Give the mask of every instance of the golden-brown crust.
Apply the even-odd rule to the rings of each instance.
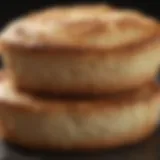
[[[160,49],[158,41],[148,43],[138,48],[133,48],[125,52],[118,51],[113,53],[107,52],[100,53],[95,51],[91,52],[86,52],[83,49],[83,54],[76,54],[81,52],[70,50],[59,49],[59,51],[55,49],[54,52],[59,53],[55,55],[50,54],[42,50],[39,52],[36,51],[32,54],[28,54],[28,52],[18,51],[13,50],[9,53],[4,54],[3,58],[4,58],[5,65],[8,70],[8,74],[13,83],[17,88],[33,92],[48,92],[52,94],[100,94],[113,93],[121,91],[128,90],[139,87],[155,78],[158,71],[160,59],[159,55]],[[33,54],[37,52],[39,54]]]
[[[145,85],[149,84],[156,77],[157,73],[158,72],[154,72],[150,75],[142,75],[144,76],[140,78],[135,80],[136,79],[128,80],[128,84],[124,81],[117,80],[120,82],[115,85],[116,84],[105,85],[100,87],[96,87],[96,89],[93,89],[93,85],[90,84],[86,85],[80,87],[73,85],[65,89],[62,86],[61,88],[61,84],[57,85],[58,86],[53,89],[51,89],[51,85],[50,84],[46,85],[40,85],[42,86],[38,88],[34,86],[31,84],[26,87],[25,83],[27,83],[26,79],[21,78],[21,80],[24,82],[19,83],[15,81],[12,82],[19,91],[28,92],[30,92],[36,94],[43,93],[47,94],[49,93],[56,96],[64,95],[64,96],[68,95],[73,96],[75,95],[80,96],[86,96],[90,95],[95,96],[109,95],[113,95],[114,94],[126,92],[139,89],[140,88]]]
[[[128,137],[128,135],[123,137],[124,138],[119,138],[118,136],[106,141],[102,140],[94,141],[93,140],[82,143],[74,144],[74,145],[70,147],[66,147],[62,145],[51,145],[34,143],[30,143],[26,140],[21,140],[17,137],[13,135],[15,134],[13,133],[6,132],[5,137],[2,138],[7,141],[21,146],[28,149],[35,150],[39,149],[46,150],[56,150],[60,149],[65,151],[66,150],[79,150],[87,149],[87,151],[93,151],[96,149],[101,149],[105,148],[106,149],[110,149],[123,146],[136,144],[144,140],[145,140],[151,136],[155,130],[155,128],[158,126],[154,124],[149,124],[146,128],[146,126],[139,131],[135,130],[132,131]],[[126,138],[127,136],[127,140]]]
[[[156,84],[152,83],[135,90],[122,93],[112,96],[106,95],[106,97],[88,97],[79,99],[75,97],[63,97],[58,98],[48,97],[48,95],[38,95],[38,96],[20,92],[13,89],[6,77],[2,75],[3,80],[0,83],[0,117],[3,122],[4,138],[6,140],[25,147],[33,149],[52,149],[50,150],[59,149],[67,150],[74,149],[86,149],[109,148],[114,148],[120,146],[136,143],[144,139],[152,133],[157,128],[159,115],[158,112],[159,108],[158,106],[160,98],[159,88]]]
[[[62,142],[58,143],[51,143],[47,141],[47,138],[45,141],[41,140],[34,141],[33,138],[29,142],[27,138],[22,138],[23,136],[18,134],[22,134],[21,131],[17,131],[16,128],[17,128],[14,123],[15,121],[13,117],[12,116],[11,121],[8,120],[9,116],[6,122],[4,119],[4,131],[3,131],[5,134],[4,139],[9,142],[11,142],[30,149],[47,149],[51,150],[58,149],[66,150],[75,149],[92,149],[90,150],[102,148],[108,149],[133,144],[140,142],[150,136],[155,130],[158,125],[157,107],[156,107],[152,105],[157,105],[157,101],[155,104],[151,102],[147,102],[145,107],[144,105],[144,111],[143,109],[139,106],[128,106],[129,108],[129,115],[125,112],[121,113],[121,109],[123,110],[123,108],[117,108],[115,111],[115,119],[118,112],[121,116],[131,116],[136,121],[138,121],[136,126],[129,121],[124,123],[125,124],[120,124],[116,121],[123,129],[126,124],[125,123],[132,125],[134,126],[130,128],[129,126],[130,130],[125,132],[118,131],[119,133],[119,137],[118,135],[114,135],[109,138],[104,139],[104,136],[101,140],[101,136],[97,139],[88,138],[77,142],[70,142],[70,144],[69,145]],[[22,110],[15,110],[14,106],[12,104],[13,110],[11,111],[7,109],[8,114],[12,114],[16,116],[15,114],[21,114],[20,115],[16,117],[22,117],[26,114],[26,111],[24,114],[20,111]],[[143,111],[141,116],[147,118],[144,122],[143,119],[139,119],[138,113],[137,111],[135,116],[134,113],[137,107],[141,110],[141,111]],[[103,117],[103,112],[109,112],[111,113],[106,116],[109,116],[114,111],[110,112],[107,108],[108,111],[104,111],[100,109],[96,114],[97,114],[97,121],[99,112]],[[84,119],[89,116],[89,115],[86,111],[86,113],[82,112]],[[72,112],[75,117],[77,117],[77,121],[80,117],[78,117],[74,109]],[[50,111],[48,111],[43,115],[47,117],[49,117]],[[38,111],[34,113],[34,116],[41,115]],[[51,130],[52,135],[57,134],[55,130]],[[111,131],[108,127],[108,131],[105,133],[109,135],[112,130]],[[39,124],[38,126],[34,126],[36,128],[30,127],[35,130],[39,128]],[[78,115],[82,115],[80,111],[77,111]],[[31,112],[28,112],[26,116],[30,116]],[[61,109],[60,114],[61,115],[62,114],[63,116],[63,112]],[[107,122],[108,124],[107,119],[108,118],[109,121],[109,117],[107,117],[106,118],[106,124]],[[39,123],[43,126],[44,125],[42,120],[42,122]],[[67,122],[60,127],[63,128],[63,125],[67,125]],[[7,123],[7,121],[12,122],[12,123]],[[92,115],[90,111],[90,117]],[[113,125],[115,125],[114,122],[113,120]],[[48,118],[48,123],[50,122]],[[31,122],[28,122],[28,126],[29,124]],[[94,128],[91,128],[91,132],[92,130]],[[69,126],[71,124],[69,123],[68,123]],[[146,108],[150,108],[149,110]],[[67,112],[65,109],[65,113]],[[13,127],[11,124],[13,123]],[[62,136],[66,136],[65,134]],[[59,114],[58,111],[57,114]],[[21,121],[21,119],[18,120]],[[80,134],[79,131],[78,134]],[[149,105],[151,106],[146,106]],[[20,106],[23,107],[25,106]],[[73,106],[76,107],[78,106]],[[87,107],[89,106],[84,106]],[[23,117],[22,119],[23,122]],[[10,124],[11,126],[8,125]],[[25,128],[20,128],[23,129]],[[114,134],[114,129],[113,132]]]
[[[69,50],[69,53],[93,53],[102,53],[107,51],[111,53],[118,51],[128,51],[134,48],[139,48],[142,44],[146,46],[148,42],[159,41],[159,28],[158,23],[155,19],[145,16],[141,13],[132,10],[118,9],[113,9],[108,6],[101,5],[99,6],[85,6],[77,7],[79,6],[56,8],[51,8],[35,12],[28,15],[13,22],[7,26],[1,36],[1,47],[5,52],[10,51],[23,51],[31,53],[47,51],[56,54],[65,53],[66,55],[65,49]],[[58,50],[58,52],[54,51]]]
[[[115,94],[95,95],[83,95],[79,96],[75,95],[75,96],[71,95],[67,96],[68,95],[62,95],[57,96],[44,93],[33,93],[31,94],[25,91],[19,90],[12,85],[5,74],[2,71],[1,75],[0,96],[0,105],[4,105],[7,104],[6,108],[7,107],[12,110],[19,110],[23,112],[46,112],[51,111],[55,112],[58,111],[65,111],[69,112],[72,111],[78,111],[76,112],[83,111],[81,112],[97,111],[104,106],[113,106],[109,109],[115,109],[121,107],[123,108],[124,104],[127,105],[131,105],[135,103],[147,101],[145,102],[149,102],[155,99],[160,96],[160,92],[159,94],[160,89],[159,84],[154,81],[151,82],[147,84],[145,84],[138,88],[122,92],[114,93]],[[100,108],[96,106],[101,106]]]
[[[138,11],[122,9],[116,9],[109,6],[101,5],[83,5],[81,6],[58,7],[42,10],[31,13],[12,22],[5,28],[0,37],[0,48],[1,52],[5,53],[3,56],[8,73],[14,85],[21,90],[24,90],[34,92],[49,92],[53,94],[91,94],[96,95],[100,94],[113,93],[140,87],[140,86],[154,78],[158,69],[160,60],[159,56],[160,46],[159,48],[160,37],[159,22],[153,18],[146,16]]]

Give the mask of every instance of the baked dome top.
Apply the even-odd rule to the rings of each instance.
[[[126,47],[148,42],[148,41],[156,39],[159,35],[159,29],[157,20],[144,14],[134,10],[113,8],[107,5],[73,5],[75,6],[57,7],[52,7],[33,12],[19,18],[13,21],[5,27],[0,36],[1,44],[2,48],[8,49],[12,48],[39,49],[43,48],[50,49],[65,47],[63,48],[90,49],[102,49],[109,50]]]

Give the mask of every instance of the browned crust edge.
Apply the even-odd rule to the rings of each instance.
[[[154,80],[147,84],[144,84],[139,88],[127,91],[116,93],[118,94],[108,94],[96,96],[84,96],[80,97],[74,96],[53,96],[46,94],[37,94],[29,92],[25,92],[21,90],[18,90],[12,86],[8,86],[12,89],[16,96],[23,99],[24,98],[25,100],[19,101],[13,101],[9,99],[8,98],[8,97],[0,99],[0,105],[5,105],[8,109],[13,110],[15,110],[23,112],[31,112],[36,113],[41,112],[45,112],[52,111],[50,112],[59,111],[78,111],[87,112],[91,110],[98,111],[102,109],[105,109],[108,105],[107,109],[115,109],[122,108],[125,106],[133,106],[140,102],[149,103],[158,99],[159,99],[160,95],[160,88],[159,83]],[[4,71],[0,71],[0,85],[6,85],[2,83],[4,82],[5,83],[9,79]],[[26,101],[26,99],[26,97],[30,99],[30,101]]]
[[[45,41],[43,37],[40,36],[39,40],[31,44],[28,44],[22,41],[17,41],[16,37],[19,36],[24,35],[25,31],[19,27],[14,30],[16,34],[12,43],[9,38],[6,39],[0,38],[0,48],[2,52],[17,52],[36,53],[45,52],[62,54],[65,53],[66,55],[66,50],[67,50],[69,54],[84,54],[82,53],[92,54],[96,53],[103,54],[101,53],[110,54],[116,54],[122,52],[121,54],[124,54],[130,52],[136,52],[138,48],[139,49],[146,47],[149,43],[153,43],[158,40],[159,41],[160,40],[160,36],[159,21],[155,18],[148,15],[147,17],[144,13],[143,13],[137,10],[133,10],[133,9],[128,10],[124,8],[119,8],[112,5],[108,5],[101,3],[97,3],[95,4],[86,4],[58,7],[42,9],[37,11],[26,14],[26,16],[21,17],[20,20],[28,19],[32,21],[33,20],[39,17],[43,18],[43,14],[45,15],[46,13],[54,11],[58,12],[58,16],[62,11],[62,10],[66,8],[66,9],[70,10],[79,8],[79,11],[83,12],[83,9],[87,9],[86,8],[94,10],[94,8],[96,9],[102,9],[102,13],[103,15],[103,10],[108,10],[108,9],[112,12],[130,11],[125,13],[127,14],[131,14],[132,18],[132,14],[136,16],[143,21],[147,20],[147,18],[151,22],[144,26],[142,25],[139,26],[139,20],[135,20],[129,17],[125,17],[125,19],[119,22],[120,21],[117,22],[118,26],[122,29],[122,32],[125,28],[127,23],[128,27],[138,25],[142,31],[145,30],[143,37],[139,40],[126,44],[121,44],[116,47],[112,47],[100,46],[99,47],[94,45],[87,45],[79,43],[79,42],[75,44],[64,42],[57,42],[56,38],[51,40],[52,41]],[[12,25],[12,22],[8,25],[9,29]],[[91,23],[91,27],[93,22],[93,27],[95,22],[96,21],[94,21]],[[66,17],[65,18],[63,14],[63,19],[67,18]],[[2,30],[2,36],[5,31],[3,32]],[[49,14],[48,16],[52,16],[52,13],[51,15]],[[21,30],[19,33],[19,29]],[[101,10],[100,11],[101,14]]]
[[[86,142],[79,143],[70,145],[71,146],[57,145],[53,146],[46,144],[40,144],[36,143],[32,144],[27,142],[27,140],[21,140],[17,137],[16,137],[15,133],[11,132],[8,132],[4,130],[3,132],[5,133],[3,139],[8,142],[19,145],[20,146],[33,150],[37,149],[54,150],[60,149],[61,150],[81,150],[86,149],[92,151],[98,149],[110,149],[120,147],[137,144],[138,143],[145,140],[151,136],[154,132],[156,129],[157,125],[153,124],[149,124],[137,132],[136,130],[130,131],[132,132],[128,135],[124,135],[123,137],[113,137],[112,139],[108,140],[102,140],[100,139],[96,141],[90,140],[89,140]]]
[[[154,132],[158,124],[154,123],[156,120],[156,116],[155,118],[153,114],[152,120],[153,119],[152,121],[144,126],[145,127],[140,129],[142,130],[138,130],[134,129],[130,134],[125,135],[122,137],[114,137],[109,140],[100,140],[102,139],[95,141],[89,140],[81,143],[75,144],[72,145],[68,147],[68,146],[55,145],[52,146],[48,144],[38,144],[40,143],[34,144],[28,143],[27,140],[21,140],[17,137],[15,132],[13,130],[7,131],[5,127],[5,123],[2,124],[2,133],[4,133],[4,136],[3,136],[6,141],[14,143],[19,145],[25,147],[32,149],[46,149],[50,150],[57,149],[67,150],[74,149],[88,149],[95,150],[93,149],[103,148],[107,149],[114,148],[127,145],[134,144],[146,139],[148,137]],[[17,108],[16,103],[14,107],[12,103],[11,104],[7,104],[11,107],[8,109],[12,109],[16,112],[20,112],[24,109],[23,108],[23,107]],[[156,98],[159,98],[159,94],[155,96],[155,92],[153,97],[150,98],[149,101]],[[146,99],[146,103],[148,102]],[[20,109],[21,108],[22,108],[22,110]]]
[[[126,45],[121,46],[114,48],[109,48],[94,46],[73,45],[63,44],[57,44],[51,45],[43,44],[30,45],[26,45],[22,43],[16,44],[17,43],[12,43],[2,40],[0,40],[0,51],[6,53],[4,52],[15,53],[22,53],[24,52],[28,54],[42,54],[46,53],[53,54],[63,54],[68,55],[68,54],[77,56],[75,55],[94,54],[102,55],[104,54],[113,55],[113,54],[119,57],[123,55],[131,56],[135,54],[139,54],[138,50],[139,51],[142,50],[148,46],[159,42],[160,40],[160,33],[159,26],[156,27],[159,29],[155,29],[156,31],[150,36],[144,40],[142,41],[137,41],[137,42]],[[130,54],[127,53],[129,52]]]
[[[22,79],[22,82],[19,83],[13,80],[13,84],[14,83],[17,90],[25,92],[30,92],[36,94],[40,93],[41,92],[46,94],[50,93],[50,94],[58,96],[63,95],[68,95],[72,96],[76,95],[83,96],[83,97],[89,95],[96,96],[100,97],[99,96],[109,95],[116,95],[120,93],[122,93],[123,96],[125,94],[123,93],[128,93],[138,89],[145,85],[147,86],[149,83],[153,83],[155,78],[157,74],[157,71],[155,70],[150,74],[142,75],[141,78],[137,79],[131,79],[127,85],[123,80],[118,83],[115,85],[113,85],[113,84],[101,87],[95,87],[97,88],[93,90],[92,85],[91,86],[87,85],[80,87],[73,86],[72,88],[68,88],[64,90],[64,89],[60,87],[57,89],[51,90],[50,86],[49,85],[41,86],[40,88],[27,84],[27,81],[25,84],[25,79]],[[12,71],[11,70],[10,74],[13,75]],[[15,77],[13,76],[12,76],[13,78]],[[28,85],[25,85],[26,84]]]

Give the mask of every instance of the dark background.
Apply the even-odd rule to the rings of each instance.
[[[1,0],[0,9],[0,28],[1,28],[10,20],[33,9],[37,9],[52,5],[70,4],[77,3],[92,3],[99,2],[97,3],[104,2],[108,2],[115,5],[124,7],[135,8],[142,11],[147,13],[158,18],[160,18],[160,2],[158,2],[158,0],[116,0],[110,0],[104,1],[106,0],[100,1],[102,0],[97,1],[85,0],[68,0],[64,1],[60,0],[37,0]]]

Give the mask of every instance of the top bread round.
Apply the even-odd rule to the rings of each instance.
[[[44,49],[51,49],[55,47],[65,47],[71,49],[72,47],[78,49],[92,49],[90,50],[99,49],[103,49],[107,51],[112,50],[120,49],[128,47],[132,45],[136,45],[140,43],[145,43],[148,39],[155,38],[155,34],[157,29],[157,25],[156,21],[148,17],[146,17],[141,13],[132,10],[118,9],[112,9],[111,7],[103,5],[94,6],[79,6],[52,8],[46,9],[31,13],[12,22],[7,26],[1,36],[2,42],[19,47],[25,47],[25,49],[42,49],[42,47],[47,47]]]
[[[118,9],[103,5],[82,5],[80,6],[60,7],[50,8],[34,12],[19,18],[10,23],[2,32],[0,38],[0,45],[1,51],[5,53],[4,58],[7,67],[14,83],[18,87],[26,89],[31,89],[35,91],[44,91],[56,93],[85,93],[94,94],[115,92],[138,87],[144,83],[150,81],[155,76],[159,66],[160,58],[159,54],[160,50],[159,42],[160,42],[159,22],[156,20],[137,11],[125,9]]]

